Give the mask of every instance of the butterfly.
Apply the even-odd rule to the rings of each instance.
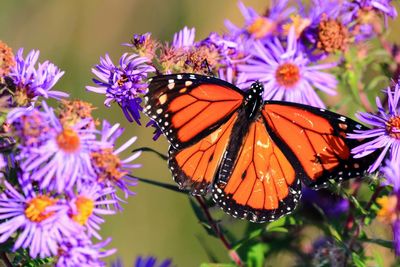
[[[225,81],[209,76],[183,73],[157,76],[151,79],[148,92],[144,98],[144,113],[154,120],[170,143],[168,164],[175,181],[181,189],[190,191],[191,195],[204,195],[210,192],[215,202],[226,212],[232,216],[260,223],[275,220],[293,211],[300,200],[302,183],[314,189],[326,187],[328,179],[340,181],[362,175],[371,163],[371,157],[356,159],[351,156],[351,149],[361,144],[362,140],[346,139],[346,133],[367,128],[347,117],[323,109],[295,103],[279,101],[264,101],[262,97],[264,88],[260,82],[256,82],[245,92]]]

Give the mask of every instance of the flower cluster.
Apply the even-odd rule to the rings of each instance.
[[[105,215],[111,215],[122,209],[121,202],[133,193],[131,188],[138,182],[130,173],[141,165],[132,162],[141,154],[137,152],[126,158],[121,158],[121,153],[130,148],[137,138],[133,137],[120,147],[116,147],[116,141],[124,131],[119,124],[112,125],[105,120],[101,124],[91,116],[92,105],[86,102],[66,100],[67,93],[51,90],[64,73],[49,61],[36,65],[40,51],[31,51],[23,58],[23,49],[19,50],[14,58],[12,52],[4,48],[5,65],[1,67],[1,81],[5,81],[4,94],[8,93],[9,99],[5,103],[7,112],[3,114],[5,122],[2,126],[2,139],[12,137],[11,148],[1,158],[2,176],[0,198],[0,243],[12,242],[14,251],[25,248],[32,258],[55,257],[57,266],[105,266],[102,258],[114,253],[115,249],[104,248],[112,239],[96,242],[102,239],[99,233]],[[116,68],[115,80],[98,81],[103,86],[124,83],[136,84],[136,80],[131,78],[136,75],[141,75],[146,69],[119,72]],[[123,66],[128,67],[140,65],[142,61],[127,55],[120,62]],[[59,106],[55,109],[47,105],[45,98],[54,98],[59,101]],[[116,85],[115,90],[106,93],[115,96],[122,94]],[[109,73],[114,70],[99,67],[98,73]],[[129,111],[131,102],[117,102]],[[130,90],[143,90],[143,86],[136,86]],[[118,188],[123,191],[124,197],[117,195]],[[128,96],[135,103],[134,91]],[[106,57],[104,64],[110,60]]]

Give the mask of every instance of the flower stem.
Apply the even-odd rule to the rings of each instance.
[[[199,204],[211,227],[223,244],[228,251],[229,255],[234,262],[240,267],[244,266],[244,265],[240,257],[236,251],[232,249],[232,246],[226,238],[220,228],[216,221],[213,219],[205,202],[204,197],[200,196],[194,196],[197,201]]]
[[[13,267],[12,263],[10,261],[7,256],[6,252],[1,252],[0,255],[1,259],[4,263],[6,267]]]

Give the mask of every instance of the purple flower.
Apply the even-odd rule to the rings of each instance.
[[[187,49],[194,45],[195,35],[195,28],[188,29],[190,28],[187,27],[185,27],[177,33],[174,34],[172,45],[174,48],[178,48]]]
[[[12,79],[16,87],[16,91],[14,99],[19,106],[25,106],[29,105],[31,101],[36,101],[39,96],[46,98],[52,98],[59,99],[64,97],[68,97],[68,94],[63,92],[51,90],[64,73],[65,72],[59,70],[58,67],[48,61],[43,63],[39,63],[36,69],[36,65],[39,55],[39,51],[32,50],[24,59],[23,54],[23,48],[20,48],[15,57],[16,65],[11,70],[9,75]]]
[[[382,28],[379,14],[384,16],[385,23],[387,26],[387,16],[393,18],[397,16],[397,12],[394,6],[391,5],[392,0],[354,0],[352,1],[345,1],[344,4],[346,9],[343,13],[343,21],[346,23],[352,23],[357,22],[352,30],[357,33],[356,37],[356,41],[362,41],[368,39],[372,37],[381,31]]]
[[[115,211],[109,209],[107,206],[116,204],[116,200],[111,199],[107,199],[108,195],[115,193],[115,189],[110,187],[105,187],[103,188],[98,184],[95,183],[90,185],[84,186],[81,187],[76,194],[69,194],[69,201],[68,199],[70,209],[69,211],[69,215],[73,221],[86,228],[89,237],[94,236],[98,239],[102,239],[98,232],[97,232],[100,228],[100,224],[104,223],[104,219],[100,216],[106,215],[110,215],[115,214]]]
[[[172,267],[172,261],[169,259],[167,259],[158,264],[157,265],[157,260],[156,258],[151,256],[147,257],[138,256],[133,266],[136,267]],[[124,266],[121,259],[118,258],[118,259],[112,262],[111,265],[113,267],[122,267]]]
[[[65,239],[60,243],[58,251],[58,259],[55,265],[57,267],[73,267],[77,266],[88,267],[104,267],[107,265],[100,259],[106,257],[107,257],[113,254],[117,250],[113,249],[106,250],[104,247],[108,245],[111,241],[111,237],[101,243],[93,244],[90,240],[90,238],[83,234],[80,234],[71,238]]]
[[[147,257],[144,257],[138,256],[134,265],[134,267],[171,267],[172,265],[172,261],[169,259],[167,259],[158,264],[157,265],[157,260],[156,258],[151,256]]]
[[[55,190],[60,193],[71,189],[75,184],[79,185],[93,179],[94,173],[91,161],[91,152],[99,144],[94,133],[96,129],[86,128],[90,123],[90,120],[82,120],[72,126],[64,127],[54,113],[52,108],[47,107],[46,103],[43,102],[43,112],[34,109],[13,122],[16,128],[20,128],[19,132],[21,140],[19,159],[21,162],[21,168],[25,172],[22,178],[23,181],[35,181],[39,182],[40,188],[45,189]],[[25,123],[31,121],[36,123]]]
[[[264,93],[263,98],[266,100],[281,100],[306,104],[318,107],[326,107],[314,90],[314,88],[318,89],[330,95],[336,95],[335,89],[337,81],[334,75],[320,71],[337,65],[333,63],[319,64],[312,64],[311,60],[302,50],[301,44],[297,42],[293,26],[288,35],[286,47],[284,47],[278,38],[274,38],[269,42],[263,43],[259,41],[255,41],[253,47],[250,51],[251,58],[245,64],[237,66],[241,75],[246,75],[247,83],[243,84],[244,87],[249,87],[254,81],[258,80],[264,84]]]
[[[18,233],[14,246],[14,250],[21,248],[29,248],[29,254],[33,257],[39,256],[42,258],[57,254],[58,245],[56,244],[64,237],[69,237],[82,230],[74,223],[73,223],[67,214],[67,206],[55,197],[43,191],[35,192],[31,187],[25,187],[25,193],[20,193],[6,181],[4,181],[5,190],[0,196],[0,243],[4,242],[14,235]]]
[[[349,207],[349,201],[340,197],[341,196],[333,195],[331,191],[321,189],[321,190],[316,191],[308,188],[303,188],[303,203],[306,205],[316,205],[321,208],[328,217],[332,218],[336,218],[342,214],[348,211]]]
[[[263,15],[259,15],[253,8],[247,7],[239,0],[239,8],[244,18],[245,24],[243,28],[236,26],[231,22],[227,20],[224,24],[232,36],[236,36],[243,35],[248,38],[257,39],[265,38],[270,36],[275,35],[281,31],[281,24],[286,21],[288,17],[294,10],[294,8],[286,8],[288,1],[286,0],[274,0],[271,4],[271,8],[266,12],[264,12],[269,14]]]
[[[148,74],[155,71],[154,67],[147,64],[149,61],[147,58],[138,56],[134,54],[130,55],[126,53],[121,56],[118,66],[114,65],[107,53],[104,58],[100,57],[100,63],[93,68],[92,71],[98,78],[93,80],[97,87],[91,86],[86,86],[87,90],[106,95],[106,99],[104,103],[108,108],[111,104],[111,102],[117,102],[120,106],[126,117],[131,123],[134,119],[140,125],[140,112],[142,109],[140,105],[141,101],[140,95],[146,93],[147,85],[144,80],[146,79]]]
[[[91,157],[93,164],[94,171],[96,176],[97,182],[105,186],[110,186],[114,185],[120,188],[124,192],[125,198],[135,193],[131,191],[130,187],[137,185],[137,179],[128,175],[134,169],[141,167],[141,164],[132,164],[131,162],[140,156],[141,152],[137,152],[125,159],[121,159],[119,154],[131,146],[136,141],[137,137],[132,137],[117,149],[114,149],[116,140],[123,133],[124,129],[120,128],[118,123],[112,126],[106,121],[103,121],[103,126],[101,132],[100,142],[107,145],[98,148],[91,153]],[[116,194],[115,192],[110,192],[111,199],[122,201]],[[115,205],[119,211],[121,208],[117,201]]]
[[[356,113],[357,118],[361,121],[374,127],[373,129],[363,130],[355,130],[353,134],[349,134],[347,138],[358,139],[371,139],[370,141],[366,142],[361,145],[356,147],[350,151],[354,154],[354,158],[360,158],[368,155],[378,150],[382,149],[379,156],[373,164],[369,167],[368,171],[371,172],[375,171],[381,164],[388,152],[391,158],[396,164],[400,164],[400,110],[399,106],[400,92],[400,87],[399,82],[394,85],[393,91],[389,86],[387,90],[388,107],[385,109],[379,98],[376,98],[376,102],[378,109],[378,113],[374,114],[365,112]]]

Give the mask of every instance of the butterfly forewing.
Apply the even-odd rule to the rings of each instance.
[[[347,139],[346,134],[356,129],[361,129],[365,127],[348,118],[326,110],[294,103],[269,101],[265,103],[262,114],[267,124],[271,135],[291,161],[297,172],[305,184],[312,187],[317,188],[325,186],[328,179],[332,179],[341,180],[360,176],[365,172],[369,165],[369,159],[354,159],[350,152],[352,148],[360,144],[360,141],[356,140]]]
[[[216,130],[231,117],[234,112],[242,105],[243,99],[243,93],[230,84],[220,80],[210,77],[192,74],[178,74],[174,75],[157,76],[150,82],[148,94],[145,97],[145,106],[144,111],[149,117],[155,121],[175,149],[180,149],[192,145]]]

